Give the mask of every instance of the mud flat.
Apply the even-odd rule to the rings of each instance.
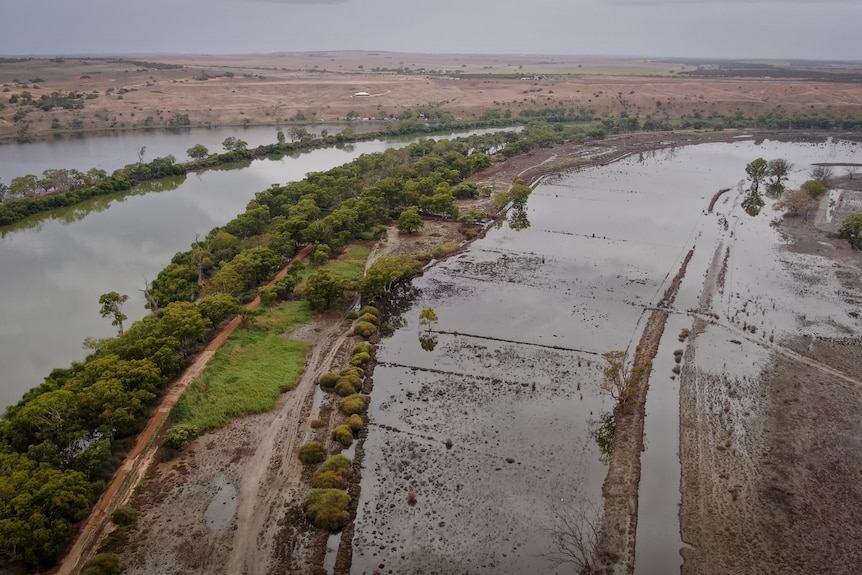
[[[680,514],[683,540],[690,546],[684,550],[683,574],[780,573],[857,573],[862,559],[862,518],[858,513],[862,500],[862,419],[862,381],[859,377],[862,354],[859,314],[862,302],[862,256],[829,233],[840,224],[840,215],[829,225],[789,217],[780,225],[781,239],[750,220],[735,219],[730,210],[726,213],[736,233],[728,239],[728,251],[710,271],[682,369],[680,410],[682,474],[682,505]],[[859,191],[845,190],[839,205],[858,205]]]

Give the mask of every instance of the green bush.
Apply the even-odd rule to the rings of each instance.
[[[853,248],[858,249],[862,249],[862,214],[852,214],[846,218],[839,232],[839,237],[843,238],[848,240]]]
[[[112,521],[117,525],[123,526],[132,524],[137,518],[137,511],[130,505],[122,505],[115,510],[111,517]]]
[[[458,243],[453,241],[450,241],[435,247],[432,253],[435,259],[440,259],[458,250],[460,247]]]
[[[329,471],[319,470],[312,475],[311,484],[313,488],[322,489],[345,489],[347,486],[347,478],[338,471]]]
[[[361,381],[357,375],[348,375],[339,378],[334,388],[334,392],[339,396],[344,397],[355,394],[358,392],[361,387]]]
[[[361,321],[357,321],[354,327],[354,334],[364,338],[365,339],[369,338],[377,331],[377,327],[373,324],[368,322]]]
[[[366,397],[359,394],[354,394],[342,398],[339,403],[339,408],[345,413],[349,415],[361,413],[365,411],[367,407],[367,401]]]
[[[818,199],[824,195],[829,189],[828,185],[824,181],[817,179],[813,180],[808,180],[802,184],[801,189],[805,190],[814,199]]]
[[[339,454],[328,459],[315,473],[312,478],[311,483],[314,488],[336,488],[343,489],[347,487],[347,482],[351,472],[351,460],[345,456]]]
[[[306,495],[303,505],[307,518],[318,528],[337,531],[344,527],[350,520],[348,509],[352,498],[344,491],[337,489],[313,489]]]
[[[379,324],[379,319],[377,315],[371,314],[362,314],[357,320],[357,322],[367,322],[372,324],[376,326]]]
[[[299,460],[305,465],[311,465],[320,463],[326,460],[326,449],[322,443],[316,441],[312,441],[303,445],[299,451]]]
[[[364,341],[360,341],[355,344],[351,353],[356,354],[362,352],[368,353],[369,355],[373,354],[374,347],[371,343]]]
[[[358,312],[356,310],[352,309],[350,310],[349,310],[347,314],[347,318],[351,320],[356,320],[359,316]]]
[[[353,432],[357,432],[364,428],[364,422],[361,416],[357,414],[352,414],[348,419],[347,424]]]
[[[365,365],[371,360],[371,356],[365,352],[361,352],[354,354],[351,360],[351,364],[355,366],[360,367]]]
[[[96,555],[85,564],[81,571],[81,575],[118,575],[120,572],[119,557],[112,553],[101,553]]]
[[[324,389],[330,389],[334,388],[340,376],[332,372],[327,372],[329,373],[325,373],[320,377],[319,382],[320,387]]]
[[[331,438],[341,444],[345,447],[348,447],[353,441],[353,433],[350,427],[346,425],[342,425],[333,429],[331,433]]]
[[[360,378],[364,375],[364,371],[362,368],[353,366],[342,369],[339,373],[339,376],[347,376],[354,375]]]
[[[196,425],[190,424],[175,424],[169,431],[164,441],[164,445],[169,448],[180,450],[184,448],[187,444],[199,435],[199,429]]]
[[[362,315],[371,314],[379,317],[380,315],[379,309],[373,306],[367,305],[362,307],[359,313],[360,317]]]

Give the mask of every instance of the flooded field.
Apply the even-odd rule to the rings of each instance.
[[[799,187],[814,162],[859,162],[858,146],[848,143],[794,144],[742,141],[731,144],[708,144],[630,157],[606,167],[586,169],[545,179],[533,192],[524,218],[491,231],[462,254],[429,270],[399,302],[405,311],[379,345],[355,538],[351,573],[572,573],[571,565],[555,569],[545,556],[552,551],[557,514],[599,503],[606,467],[593,433],[613,402],[597,392],[603,353],[617,349],[634,353],[647,314],[658,302],[688,251],[694,249],[656,357],[647,400],[646,449],[643,454],[636,573],[678,573],[681,565],[679,424],[680,406],[677,350],[689,349],[685,361],[696,356],[696,370],[708,374],[729,374],[742,385],[752,385],[773,358],[770,349],[804,333],[813,338],[844,337],[860,329],[859,320],[847,315],[847,300],[827,258],[789,252],[779,230],[769,224],[777,214],[768,206],[755,218],[741,210],[738,186],[751,160],[785,158],[794,164],[788,187]],[[751,418],[758,413],[753,390],[727,410],[728,417]],[[699,317],[709,325],[697,333],[696,354],[677,336]],[[439,319],[429,337],[418,324],[419,310],[432,305]],[[711,212],[707,209],[715,192],[730,187]]]

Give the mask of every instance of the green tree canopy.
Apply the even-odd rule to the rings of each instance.
[[[59,471],[43,463],[37,463],[20,454],[0,454],[0,547],[3,553],[15,560],[20,560],[31,567],[45,567],[51,565],[65,548],[74,523],[87,516],[93,490],[82,473],[75,471]]]
[[[204,158],[209,155],[209,151],[207,147],[201,144],[196,144],[188,149],[186,152],[189,157],[195,160],[198,160]]]
[[[404,210],[399,217],[397,226],[400,231],[410,234],[424,227],[424,221],[418,213],[418,210],[415,206]]]
[[[113,291],[100,295],[99,302],[101,306],[100,313],[102,317],[112,317],[112,325],[118,327],[119,336],[123,334],[123,322],[128,318],[122,311],[122,306],[129,299],[128,295],[123,294]]]
[[[339,278],[332,277],[327,270],[321,269],[310,276],[306,281],[305,287],[302,292],[302,297],[310,304],[312,308],[318,311],[322,311],[334,307],[343,296],[347,286],[346,282]]]

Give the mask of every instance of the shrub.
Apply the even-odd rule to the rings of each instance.
[[[354,334],[364,338],[365,339],[369,338],[377,331],[377,327],[373,324],[368,322],[361,321],[357,321],[354,327]]]
[[[437,247],[431,252],[435,259],[440,259],[458,250],[460,246],[457,242],[451,241],[453,242],[447,242]]]
[[[339,372],[339,376],[347,376],[354,375],[360,378],[364,375],[364,370],[361,368],[356,366],[352,366],[344,369]]]
[[[187,444],[198,436],[200,432],[198,426],[191,424],[175,424],[169,431],[164,441],[164,445],[169,448],[180,450],[184,448]]]
[[[379,317],[380,314],[379,309],[373,306],[367,305],[363,307],[359,310],[359,315],[371,314]]]
[[[303,505],[307,518],[318,528],[337,531],[344,527],[350,519],[348,508],[352,498],[344,491],[337,489],[313,489],[306,495]]]
[[[347,424],[353,432],[357,432],[364,428],[364,422],[359,414],[352,414],[348,419]]]
[[[279,297],[278,293],[272,288],[267,286],[263,286],[258,289],[258,296],[260,299],[261,306],[266,307],[270,307],[274,305],[277,301]]]
[[[357,393],[361,387],[361,381],[357,375],[347,375],[339,378],[334,388],[335,393],[342,397],[345,397]]]
[[[360,341],[355,344],[352,351],[354,355],[358,353],[363,352],[368,353],[370,356],[373,352],[374,347],[371,343],[364,341]]]
[[[117,525],[123,525],[121,526],[129,525],[137,519],[137,512],[135,508],[130,505],[122,505],[115,510],[111,517],[112,521]]]
[[[843,238],[848,240],[853,248],[858,249],[862,249],[862,214],[852,214],[846,218],[839,232],[839,237]]]
[[[356,310],[352,309],[350,310],[349,310],[347,314],[347,318],[351,320],[356,320],[359,316],[358,312]]]
[[[351,360],[352,365],[359,367],[367,364],[371,360],[371,356],[365,352],[360,352],[355,354],[354,354]]]
[[[323,444],[317,441],[313,441],[303,445],[299,451],[299,460],[305,465],[311,465],[320,463],[326,460],[326,450]]]
[[[334,388],[340,376],[332,372],[329,372],[322,375],[319,380],[319,384],[321,388],[326,389],[330,389]]]
[[[345,489],[347,486],[347,479],[341,472],[332,470],[327,471],[319,470],[312,476],[311,482],[312,488],[323,489]]]
[[[371,314],[362,314],[357,320],[357,322],[367,322],[372,324],[376,326],[379,324],[379,319],[377,315]]]
[[[354,394],[342,398],[339,403],[339,408],[345,413],[349,415],[356,414],[364,412],[367,407],[367,398],[359,394]]]
[[[119,557],[112,553],[99,553],[87,562],[81,571],[81,575],[118,575],[120,571]]]
[[[829,187],[824,180],[817,179],[809,180],[802,184],[801,189],[807,192],[814,199],[818,199],[824,195],[829,189]]]
[[[349,458],[339,454],[328,459],[313,475],[311,481],[313,487],[321,489],[334,488],[343,489],[347,487],[347,483],[351,472],[351,462]]]
[[[353,433],[350,427],[346,425],[342,425],[337,427],[332,430],[331,435],[332,439],[343,445],[345,447],[349,446],[353,441]]]

